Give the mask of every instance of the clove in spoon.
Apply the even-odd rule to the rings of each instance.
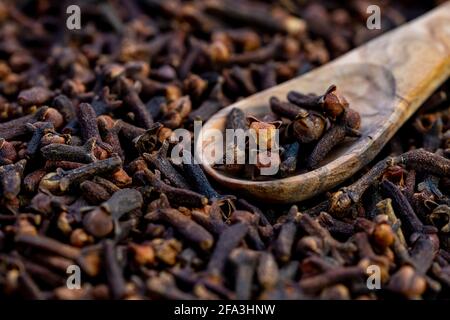
[[[362,119],[361,128],[362,135],[358,140],[345,143],[334,149],[322,162],[320,167],[312,171],[286,178],[267,181],[248,181],[214,169],[212,164],[205,161],[201,163],[207,174],[222,185],[265,202],[280,203],[290,203],[303,200],[328,190],[344,181],[370,162],[403,124],[450,74],[450,2],[447,2],[428,13],[353,50],[341,57],[304,75],[251,96],[227,107],[218,112],[205,123],[196,138],[195,152],[197,157],[205,150],[210,150],[213,143],[222,148],[222,141],[213,138],[214,128],[223,131],[227,115],[233,108],[240,108],[247,114],[260,117],[270,112],[269,99],[274,96],[284,99],[290,90],[305,92],[322,93],[331,83],[336,84],[348,101],[351,107],[360,113]]]

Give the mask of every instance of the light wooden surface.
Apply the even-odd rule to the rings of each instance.
[[[403,124],[436,88],[446,80],[450,74],[450,2],[447,2],[429,13],[354,50],[328,64],[316,69],[309,73],[244,99],[218,112],[202,127],[203,141],[197,144],[197,156],[210,142],[209,129],[223,129],[227,113],[233,108],[239,108],[254,116],[261,116],[271,111],[268,103],[270,96],[276,96],[285,101],[288,91],[295,90],[306,93],[323,93],[330,84],[336,84],[350,103],[350,106],[359,112],[362,118],[362,137],[335,149],[329,157],[322,162],[323,166],[307,173],[282,179],[267,181],[249,181],[230,176],[214,169],[207,163],[202,164],[208,175],[222,184],[230,188],[266,202],[289,203],[300,201],[328,190],[344,181],[373,159],[380,150]]]

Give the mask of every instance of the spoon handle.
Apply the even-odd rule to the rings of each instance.
[[[450,73],[450,2],[446,2],[437,8],[417,19],[381,36],[341,57],[333,63],[338,69],[342,64],[358,62],[380,66],[391,72],[395,84],[395,95],[408,102],[408,109],[404,117],[409,117],[435,89],[447,79]]]

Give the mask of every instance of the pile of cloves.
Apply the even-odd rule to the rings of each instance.
[[[323,95],[305,94],[295,91],[289,92],[287,96],[288,101],[282,101],[276,97],[270,97],[270,105],[272,113],[260,119],[248,115],[246,119],[243,111],[235,108],[228,114],[225,129],[241,130],[250,134],[250,139],[254,139],[254,144],[247,142],[243,148],[234,142],[227,146],[224,158],[224,170],[229,173],[254,180],[268,177],[262,177],[261,169],[271,166],[278,167],[277,174],[272,174],[269,178],[285,177],[317,168],[323,159],[329,154],[332,149],[344,141],[347,137],[352,138],[360,137],[361,118],[358,112],[350,108],[347,100],[337,89],[335,85],[331,85]],[[251,148],[257,149],[256,161],[244,163],[239,163],[239,153],[245,159],[249,159],[248,155],[252,152]]]
[[[152,0],[97,2],[79,0],[82,29],[67,30],[64,1],[0,1],[0,299],[415,299],[448,299],[450,290],[450,85],[445,83],[387,145],[377,160],[352,178],[346,185],[303,203],[288,207],[256,206],[251,200],[211,184],[199,165],[191,162],[174,163],[168,155],[176,146],[173,131],[179,128],[191,130],[194,120],[208,120],[215,112],[244,97],[295,77],[430,9],[419,1],[372,1],[383,9],[382,30],[369,31],[366,27],[367,12],[361,1],[215,1]],[[291,122],[284,132],[297,142],[285,145],[280,166],[287,175],[300,168],[294,155],[312,138],[323,152],[334,147],[324,140],[327,135],[338,137],[357,134],[356,117],[337,95],[333,86],[321,97],[290,92],[287,102],[271,99],[272,110]],[[228,124],[229,128],[266,126],[265,119],[253,119],[234,111]],[[313,168],[327,152],[311,153],[303,161],[305,168]],[[366,285],[371,270],[380,270],[379,289]],[[307,131],[326,118],[331,127],[325,132]],[[227,170],[242,170],[232,164]]]

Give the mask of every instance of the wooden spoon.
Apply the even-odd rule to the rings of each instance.
[[[335,148],[318,169],[302,174],[281,179],[266,181],[250,181],[237,178],[216,170],[208,163],[202,163],[204,170],[214,179],[224,186],[266,202],[281,203],[290,203],[303,200],[328,190],[341,183],[371,161],[407,119],[411,116],[433,91],[447,79],[450,74],[450,1],[423,16],[390,32],[385,34],[331,62],[304,75],[251,96],[223,109],[213,116],[203,127],[199,135],[202,139],[196,142],[196,155],[200,155],[204,149],[214,142],[223,145],[221,141],[211,141],[212,129],[223,130],[227,114],[234,108],[242,109],[246,114],[260,117],[270,112],[269,97],[275,96],[285,100],[288,91],[295,90],[305,93],[322,94],[330,84],[335,84],[347,99],[351,107],[359,112],[362,118],[361,131],[363,137]]]

